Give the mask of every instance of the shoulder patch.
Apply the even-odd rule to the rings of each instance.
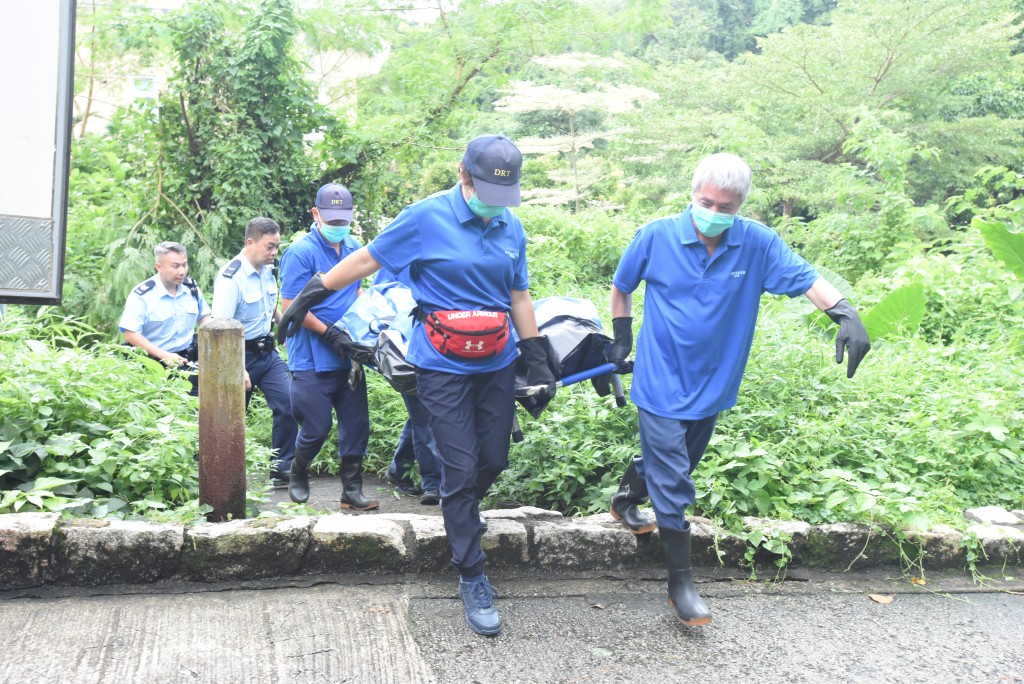
[[[151,290],[155,287],[155,281],[153,278],[142,283],[134,289],[134,293],[141,296],[145,294]]]
[[[234,277],[241,267],[241,263],[240,259],[235,259],[228,264],[225,268],[222,274],[223,277],[230,278]]]

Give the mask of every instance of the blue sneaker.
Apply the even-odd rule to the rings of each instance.
[[[466,621],[471,630],[479,634],[487,636],[494,636],[500,632],[502,625],[500,616],[494,606],[493,600],[494,594],[486,576],[482,575],[477,578],[470,579],[460,578],[459,593],[465,608]]]

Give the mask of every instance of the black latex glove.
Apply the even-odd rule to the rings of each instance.
[[[526,387],[535,388],[534,392],[526,397],[520,398],[521,404],[536,419],[555,395],[556,391],[556,373],[553,356],[546,335],[519,340],[518,346],[526,366]]]
[[[606,354],[607,361],[616,364],[617,368],[615,372],[622,374],[632,372],[633,362],[626,359],[632,350],[633,339],[632,328],[632,317],[617,317],[612,320],[614,338],[611,348]]]
[[[344,358],[348,357],[352,347],[352,342],[351,338],[335,326],[328,326],[324,333],[321,335],[324,340],[331,348],[335,353]]]
[[[852,379],[858,366],[870,349],[870,339],[856,311],[844,298],[825,312],[832,320],[840,326],[836,339],[836,364],[842,363],[845,348],[848,352],[848,360],[847,377]]]
[[[283,314],[280,323],[277,335],[277,343],[283,343],[287,338],[292,336],[300,329],[305,318],[310,309],[323,301],[335,291],[324,287],[321,273],[317,273],[309,281],[291,303]]]

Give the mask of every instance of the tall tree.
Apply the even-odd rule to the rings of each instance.
[[[297,58],[295,41],[298,26],[292,0],[261,0],[247,5],[221,0],[204,0],[190,4],[172,20],[177,67],[160,102],[161,182],[158,190],[162,205],[161,217],[164,230],[191,223],[202,236],[202,248],[223,259],[239,247],[241,227],[253,216],[270,216],[288,230],[304,225],[310,193],[316,174],[303,138],[331,121],[331,115],[317,102],[315,90],[305,78],[305,65]]]

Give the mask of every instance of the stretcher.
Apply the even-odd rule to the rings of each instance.
[[[404,393],[415,393],[415,368],[405,360],[415,304],[409,289],[399,283],[382,283],[369,288],[335,325],[350,343],[350,358],[382,375],[395,390]],[[556,387],[561,388],[588,380],[597,380],[595,386],[603,384],[611,388],[617,406],[622,407],[626,402],[615,364],[605,362],[606,352],[612,341],[602,330],[596,307],[589,300],[566,297],[551,297],[535,300],[534,305],[539,332],[547,337],[556,366]],[[530,402],[540,388],[526,386],[526,366],[521,357],[517,363],[515,397],[536,418],[540,413]],[[522,440],[517,420],[513,434],[517,442]]]

